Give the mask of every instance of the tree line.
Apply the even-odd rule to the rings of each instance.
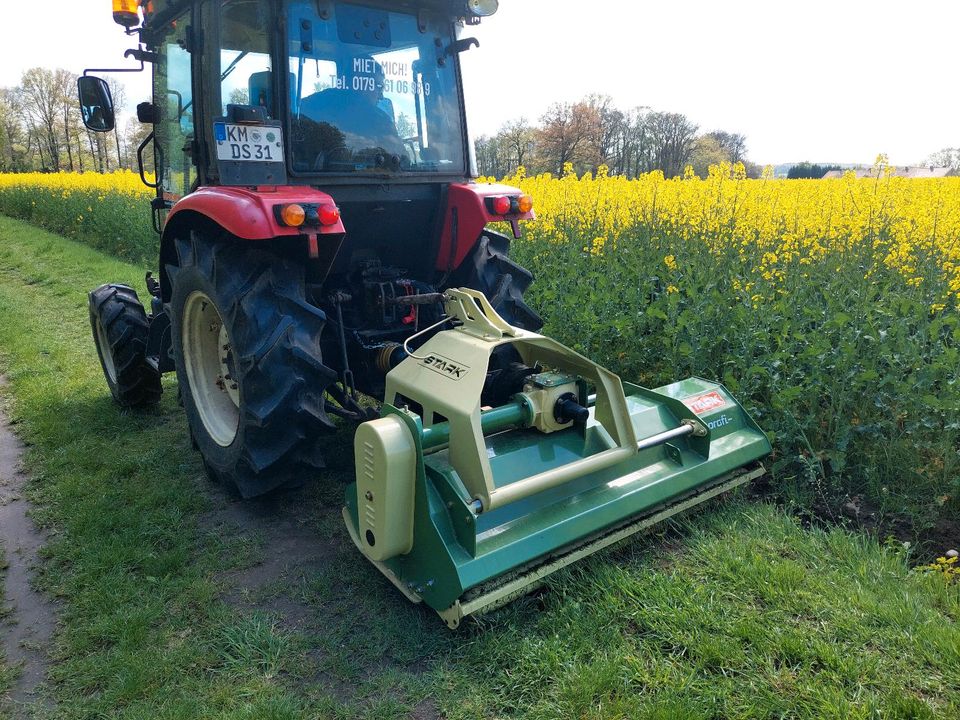
[[[560,176],[569,162],[576,173],[594,172],[601,166],[606,166],[609,173],[633,178],[647,172],[660,169],[667,178],[681,175],[689,165],[697,175],[705,177],[710,166],[723,162],[744,163],[749,177],[759,177],[762,169],[747,159],[746,137],[742,134],[718,130],[702,133],[699,126],[683,114],[657,111],[645,106],[626,110],[618,108],[610,96],[593,94],[575,102],[560,102],[552,104],[535,124],[522,117],[505,123],[496,134],[479,136],[474,143],[480,175],[502,177],[512,174],[522,165],[531,173],[551,172]]]
[[[89,132],[83,125],[77,98],[77,75],[67,70],[36,67],[23,72],[19,86],[0,88],[0,172],[88,172],[110,172],[117,169],[131,169],[136,167],[136,147],[149,131],[131,117],[122,129],[106,134]],[[124,86],[110,78],[109,84],[118,113],[126,101]]]
[[[607,95],[590,95],[577,102],[554,102],[534,125],[522,117],[506,123],[495,135],[478,137],[475,144],[479,172],[486,176],[506,177],[523,165],[529,173],[551,172],[561,176],[568,162],[579,175],[606,165],[610,174],[633,177],[658,169],[670,178],[684,173],[687,166],[703,178],[712,164],[744,162],[748,176],[759,177],[761,168],[747,160],[746,137],[741,134],[719,130],[704,132],[684,114],[656,111],[644,106],[622,111]],[[76,94],[77,75],[64,69],[37,68],[25,71],[17,87],[0,88],[0,172],[102,172],[137,168],[136,148],[150,130],[131,117],[112,134],[91,133],[83,126]],[[122,108],[126,102],[124,85],[109,79],[115,107]]]
[[[948,167],[951,171],[951,176],[960,173],[960,148],[947,147],[929,155],[921,165],[936,167]]]
[[[844,169],[839,165],[828,165],[812,164],[808,162],[802,162],[791,167],[788,171],[787,179],[821,179],[829,172]]]

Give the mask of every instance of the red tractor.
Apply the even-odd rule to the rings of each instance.
[[[105,284],[90,293],[90,318],[103,369],[115,400],[126,407],[157,402],[163,373],[175,371],[194,443],[210,476],[234,484],[243,496],[252,497],[317,474],[325,465],[317,440],[334,428],[333,415],[360,423],[372,416],[359,397],[383,398],[385,375],[407,356],[403,343],[443,318],[443,290],[463,286],[481,291],[511,325],[536,331],[542,323],[522,298],[533,277],[508,258],[510,240],[488,226],[505,220],[519,236],[519,221],[533,218],[532,200],[512,186],[478,185],[464,107],[459,55],[478,42],[461,34],[497,9],[497,0],[363,0],[114,0],[114,18],[140,41],[128,54],[153,70],[153,101],[138,106],[138,119],[154,129],[139,150],[143,180],[157,191],[151,207],[160,237],[158,275],[146,274],[151,306],[145,310],[132,287]],[[96,132],[114,129],[114,110],[108,87],[101,78],[86,73],[78,82],[85,125]],[[484,402],[495,404],[516,391],[530,372],[514,353],[502,352],[488,370]],[[143,155],[152,146],[156,180],[143,172]]]

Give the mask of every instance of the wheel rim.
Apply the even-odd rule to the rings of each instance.
[[[113,358],[112,349],[104,325],[98,316],[95,322],[98,349],[105,373],[111,383],[116,384],[116,370]]]
[[[239,388],[233,361],[232,346],[221,316],[214,302],[203,292],[195,291],[187,298],[183,313],[182,336],[183,359],[192,398],[202,422],[209,436],[220,446],[228,447],[236,437],[239,424]]]

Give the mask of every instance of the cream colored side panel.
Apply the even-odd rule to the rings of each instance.
[[[388,416],[361,424],[355,435],[355,444],[359,537],[360,547],[369,558],[377,562],[410,552],[413,544],[413,535],[416,469],[416,448],[409,430],[397,416]]]

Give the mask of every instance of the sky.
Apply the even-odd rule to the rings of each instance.
[[[463,55],[470,128],[475,135],[495,132],[503,123],[520,116],[535,122],[553,101],[576,101],[589,93],[609,94],[620,109],[641,106],[685,114],[705,131],[718,129],[746,134],[749,159],[762,164],[808,161],[871,164],[878,153],[886,153],[894,164],[916,163],[940,148],[960,145],[960,98],[953,81],[960,64],[953,47],[953,32],[960,23],[960,4],[949,0],[802,0],[675,0],[642,2],[631,0],[502,0],[499,13],[467,31],[482,43]],[[134,44],[112,20],[109,0],[49,0],[25,3],[4,2],[0,14],[0,87],[17,84],[23,71],[32,66],[63,67],[78,73],[87,67],[115,67],[123,64],[122,52]],[[127,85],[129,105],[148,98],[149,82],[145,75],[117,75]]]

